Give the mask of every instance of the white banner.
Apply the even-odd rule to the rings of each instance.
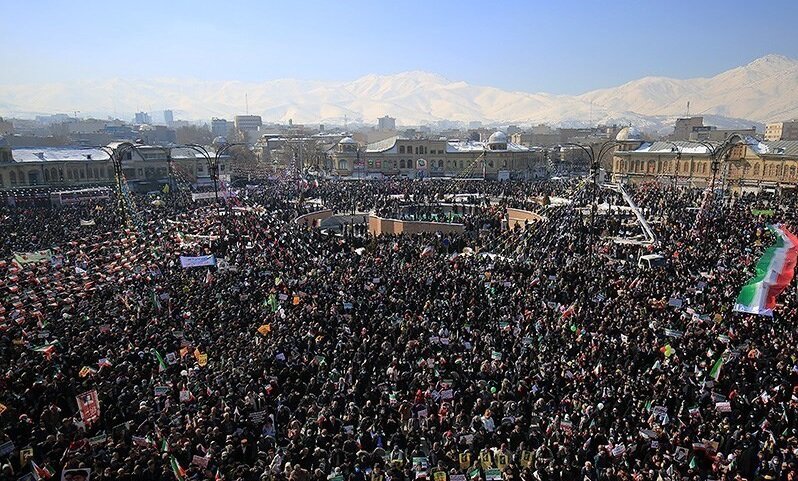
[[[180,256],[180,261],[183,268],[199,267],[204,266],[212,266],[216,265],[216,259],[214,255],[210,255],[206,256],[200,256],[194,257]]]
[[[192,193],[191,195],[193,201],[211,199],[216,199],[216,193],[212,191],[210,192],[206,192]],[[220,191],[218,195],[220,199],[221,198],[229,198],[229,193],[225,191]]]

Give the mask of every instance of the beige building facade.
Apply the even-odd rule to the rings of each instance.
[[[411,178],[452,177],[459,176],[494,179],[513,179],[542,177],[546,175],[546,167],[543,152],[512,143],[503,132],[495,132],[485,142],[438,139],[415,139],[395,137],[362,148],[351,138],[343,138],[329,151],[333,174],[341,176],[367,177],[398,176]]]
[[[778,141],[785,140],[798,141],[798,119],[793,119],[795,120],[780,122],[776,122],[767,124],[766,127],[764,139],[767,141]]]
[[[21,189],[34,187],[71,188],[99,185],[112,185],[115,181],[114,166],[105,150],[98,148],[48,148],[44,147],[12,149],[0,142],[0,191]],[[205,158],[190,148],[136,145],[134,149],[122,149],[122,171],[131,189],[142,191],[157,189],[169,182],[171,167],[173,177],[184,183],[201,184],[212,182]],[[230,173],[228,167],[229,157],[225,155],[219,158],[219,174],[222,179]],[[111,143],[106,148],[115,150],[120,148],[121,143]]]
[[[767,188],[795,188],[798,183],[798,141],[760,142],[750,137],[744,137],[742,142],[734,146],[719,159],[714,170],[710,149],[700,143],[680,141],[642,142],[634,148],[616,151],[613,157],[612,175],[614,182],[637,183],[658,180],[699,187],[710,185],[713,178],[736,191]],[[720,143],[711,143],[717,147]]]

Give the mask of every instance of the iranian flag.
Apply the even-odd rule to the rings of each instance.
[[[770,225],[768,227],[776,238],[775,244],[766,249],[762,257],[756,265],[756,275],[743,286],[738,296],[734,307],[735,311],[768,316],[772,317],[778,295],[789,285],[793,278],[798,256],[798,238],[783,225]]]
[[[174,456],[170,456],[170,463],[175,476],[178,481],[186,481],[186,470],[182,467],[180,465]]]

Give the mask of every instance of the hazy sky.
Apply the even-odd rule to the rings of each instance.
[[[350,80],[369,73],[386,74],[409,70],[422,70],[441,74],[449,79],[513,90],[573,94],[616,85],[647,75],[660,75],[681,78],[712,75],[772,52],[798,58],[798,36],[794,23],[798,15],[798,0],[743,1],[645,0],[522,1],[350,0],[327,1],[143,0],[129,1],[7,1],[3,1],[3,21],[0,30],[0,83],[56,82],[63,79],[125,77],[141,78],[162,77],[255,81],[283,78]]]

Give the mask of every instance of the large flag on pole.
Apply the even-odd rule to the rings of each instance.
[[[741,289],[734,307],[735,311],[768,316],[772,317],[777,297],[792,281],[798,256],[798,238],[783,225],[770,225],[769,228],[776,238],[775,244],[766,249],[756,266],[756,275],[747,282]]]

